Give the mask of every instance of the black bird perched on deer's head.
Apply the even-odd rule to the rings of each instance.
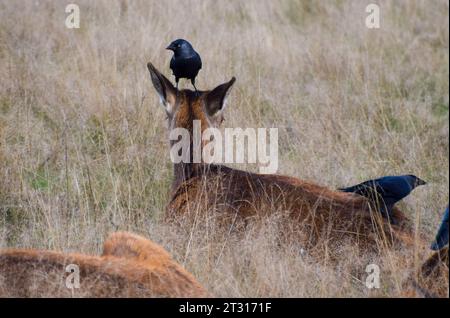
[[[400,176],[387,176],[372,180],[369,180],[354,186],[338,189],[344,192],[352,192],[368,198],[373,203],[379,206],[379,209],[383,217],[387,218],[391,223],[396,224],[396,220],[392,217],[392,209],[395,204],[410,194],[412,190],[418,186],[427,184],[426,182],[419,178],[413,175],[402,175]]]
[[[177,90],[178,88],[178,83],[180,78],[190,79],[195,91],[197,91],[195,84],[195,79],[199,71],[202,67],[202,62],[200,56],[193,48],[191,44],[187,41],[183,39],[177,39],[170,44],[166,49],[171,50],[175,53],[174,54],[170,62],[170,67],[175,77],[176,85]]]

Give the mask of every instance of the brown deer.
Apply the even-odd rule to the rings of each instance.
[[[345,241],[360,247],[378,250],[381,242],[382,246],[402,243],[410,246],[417,243],[407,225],[409,221],[402,212],[395,208],[394,216],[403,225],[399,226],[390,224],[376,212],[365,198],[357,195],[335,191],[325,187],[295,178],[273,174],[258,174],[234,169],[221,165],[202,162],[197,163],[191,160],[173,164],[174,174],[171,199],[166,212],[166,217],[168,221],[189,222],[192,215],[196,217],[211,211],[225,224],[245,224],[251,220],[260,219],[278,211],[286,222],[286,230],[291,227],[298,236],[297,240],[302,247],[316,250],[320,247],[325,247],[328,253],[333,253],[333,246],[337,247]],[[219,126],[222,121],[226,97],[235,81],[234,76],[230,81],[220,85],[210,91],[177,90],[168,79],[151,64],[147,64],[153,85],[167,114],[169,129],[182,128],[188,130],[192,140],[194,119],[200,121],[202,133],[207,128]],[[193,157],[193,147],[190,147],[189,159]],[[173,146],[174,140],[169,143]]]
[[[204,297],[208,295],[204,288],[160,246],[142,237],[127,232],[119,232],[113,234],[105,241],[103,255],[99,256],[76,254],[65,254],[60,252],[40,250],[13,249],[0,251],[0,297]],[[66,282],[70,273],[66,273],[66,267],[73,264],[79,268],[79,288],[68,288]]]

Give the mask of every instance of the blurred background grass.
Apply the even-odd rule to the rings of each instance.
[[[318,267],[304,261],[291,251],[270,245],[270,235],[258,235],[239,242],[224,240],[219,247],[201,233],[195,238],[159,221],[168,201],[172,172],[169,156],[165,116],[149,79],[146,63],[150,61],[169,77],[170,52],[163,49],[175,38],[184,38],[190,41],[201,55],[204,66],[197,79],[199,89],[209,89],[236,76],[237,82],[231,94],[224,127],[279,127],[279,172],[333,187],[354,184],[369,178],[393,174],[415,174],[429,182],[427,186],[418,188],[400,205],[427,237],[432,238],[448,201],[449,167],[449,6],[448,1],[376,1],[381,10],[381,29],[367,29],[365,6],[373,1],[298,1],[294,0],[222,1],[76,1],[81,11],[81,29],[65,28],[65,1],[0,1],[0,194],[0,247],[32,247],[97,253],[107,232],[119,229],[141,233],[163,244],[217,296],[361,296],[369,293],[342,270]],[[395,284],[386,283],[381,295],[391,295]],[[241,165],[245,169],[256,171],[256,167]]]

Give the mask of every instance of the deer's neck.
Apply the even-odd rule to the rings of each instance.
[[[172,184],[172,190],[176,190],[182,183],[197,175],[199,168],[198,166],[202,164],[191,163],[187,163],[181,162],[182,163],[177,163],[173,165],[174,177]]]
[[[194,147],[201,147],[201,145],[194,146],[192,142],[192,137],[191,142],[189,148],[189,158],[188,162],[178,162],[173,164],[173,170],[174,176],[172,184],[172,190],[176,190],[182,183],[192,178],[201,174],[208,168],[207,164],[201,162],[201,160],[198,161],[194,160]]]
[[[209,164],[204,163],[201,155],[203,150],[202,135],[202,128],[199,120],[195,120],[191,116],[185,121],[193,124],[184,126],[184,128],[189,131],[189,148],[189,155],[184,157],[185,159],[179,162],[173,164],[174,178],[172,184],[172,190],[176,190],[182,183],[194,177],[202,174],[209,169]],[[170,144],[171,150],[174,145],[175,141],[171,140]],[[189,111],[188,114],[192,115],[193,111]],[[190,159],[186,161],[187,157]]]

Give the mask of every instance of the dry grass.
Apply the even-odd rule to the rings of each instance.
[[[0,198],[0,247],[32,247],[98,254],[106,234],[117,229],[138,232],[162,244],[215,296],[354,297],[399,295],[405,274],[399,255],[388,255],[376,261],[382,268],[382,289],[369,291],[355,272],[361,272],[371,260],[352,257],[352,248],[343,248],[343,261],[336,267],[319,264],[300,253],[296,244],[278,245],[275,221],[262,229],[250,229],[242,238],[203,227],[188,229],[161,223],[160,218],[168,201],[172,171],[169,157],[166,125],[146,68],[146,62],[151,61],[169,76],[169,53],[163,49],[172,40],[179,37],[190,40],[202,56],[204,68],[197,79],[199,89],[207,89],[236,76],[237,82],[231,94],[224,125],[228,127],[278,127],[280,137],[279,172],[334,187],[356,183],[364,179],[390,174],[414,173],[430,183],[416,190],[400,205],[431,241],[448,200],[449,168],[449,54],[449,1],[377,1],[381,7],[381,30],[369,30],[364,26],[366,1],[195,1],[77,1],[81,10],[81,30],[65,29],[65,1],[2,1],[0,5]]]

